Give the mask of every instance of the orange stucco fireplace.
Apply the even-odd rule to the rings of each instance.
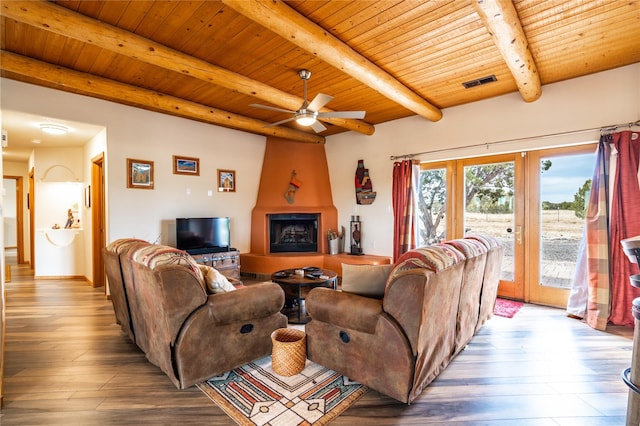
[[[250,253],[241,254],[241,271],[251,273],[270,274],[276,270],[313,265],[323,266],[323,255],[328,253],[327,230],[337,230],[337,210],[333,203],[327,161],[323,144],[307,144],[271,137],[267,140],[256,204],[252,212]],[[286,213],[305,214],[317,214],[317,250],[313,252],[270,252],[270,238],[269,215],[286,214]],[[287,193],[294,172],[299,188],[293,193]]]
[[[256,204],[252,212],[250,253],[241,253],[240,258],[241,273],[258,276],[270,275],[277,270],[310,266],[317,266],[335,271],[341,276],[342,264],[389,264],[392,258],[386,256],[368,255],[354,256],[344,253],[330,255],[328,249],[327,230],[337,230],[337,210],[333,203],[332,194],[324,145],[299,143],[277,138],[268,138],[267,140]],[[271,251],[269,216],[292,214],[298,216],[317,215],[317,247],[316,251],[294,252]],[[299,187],[295,193],[288,193],[293,171]]]

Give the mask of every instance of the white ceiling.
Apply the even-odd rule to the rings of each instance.
[[[7,132],[8,140],[8,146],[2,149],[2,159],[9,161],[27,161],[32,150],[36,148],[48,148],[82,146],[98,134],[103,128],[102,126],[57,119],[53,117],[40,116],[9,110],[2,110],[0,118],[2,129]],[[45,133],[40,128],[40,123],[52,123],[62,125],[69,129],[68,134],[58,136]]]

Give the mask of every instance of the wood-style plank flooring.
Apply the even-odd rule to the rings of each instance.
[[[105,299],[102,288],[94,289],[82,280],[33,280],[29,267],[13,265],[12,281],[6,284],[7,307],[5,393],[0,425],[229,425],[233,423],[220,409],[195,387],[182,391],[177,390],[157,367],[151,365],[116,324],[111,302]],[[625,425],[628,390],[620,378],[621,371],[630,366],[633,329],[616,327],[606,333],[593,330],[580,321],[567,318],[563,310],[526,305],[512,320],[493,316],[467,347],[413,404],[406,406],[372,390],[331,424],[340,425]]]

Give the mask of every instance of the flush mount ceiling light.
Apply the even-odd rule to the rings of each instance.
[[[316,122],[317,112],[306,110],[302,110],[296,114],[296,121],[299,125],[306,126],[310,126],[314,124]]]
[[[56,135],[63,135],[67,133],[69,129],[65,126],[57,124],[49,123],[41,123],[40,126],[41,130],[45,132],[46,133]]]

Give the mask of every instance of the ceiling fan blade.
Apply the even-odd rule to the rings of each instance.
[[[295,111],[287,110],[275,107],[268,106],[259,104],[250,104],[249,106],[268,110],[281,112],[286,113],[294,114],[297,112]]]
[[[315,121],[311,126],[313,130],[317,133],[319,133],[327,129],[323,124],[318,121]]]
[[[333,97],[325,94],[320,93],[319,92],[307,107],[306,109],[310,110],[315,112],[318,111],[333,99]]]
[[[265,128],[269,128],[295,120],[296,117],[293,117],[286,119],[276,122],[270,124],[266,126],[265,127]]]
[[[318,118],[336,118],[357,119],[364,119],[366,112],[364,111],[333,111],[331,112],[322,112],[318,113]]]

